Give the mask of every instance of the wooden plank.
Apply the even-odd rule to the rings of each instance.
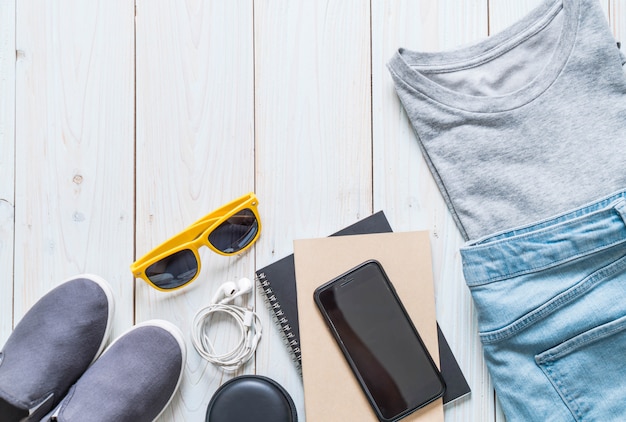
[[[623,0],[608,0],[607,13],[611,28],[617,41],[620,41],[622,45],[621,49],[626,52],[626,2]]]
[[[184,2],[172,0],[141,1],[137,1],[137,61],[136,256],[141,255],[214,209],[231,200],[254,189],[253,44],[252,0],[231,2],[217,0]],[[247,253],[239,257],[224,257],[202,248],[202,273],[195,283],[175,293],[158,292],[139,279],[136,284],[136,322],[154,318],[166,319],[177,325],[189,340],[190,326],[195,313],[209,303],[216,290],[223,282],[254,274],[254,253]],[[161,419],[184,421],[203,420],[208,402],[218,386],[235,375],[223,372],[202,359],[187,341],[187,363],[180,392]],[[227,323],[217,332],[216,347],[221,351],[232,345],[237,332]],[[236,374],[254,372],[254,361]],[[272,205],[261,198],[261,210]]]
[[[482,356],[482,349],[477,333],[477,322],[469,292],[465,285],[458,251],[463,241],[423,158],[411,126],[394,90],[393,83],[385,65],[399,47],[422,51],[435,51],[449,49],[484,38],[488,35],[488,10],[486,1],[452,2],[419,2],[390,0],[383,2],[373,2],[372,37],[373,70],[374,188],[375,209],[385,209],[395,230],[430,230],[437,303],[437,318],[472,389],[471,398],[445,407],[446,421],[466,421],[470,420],[493,421],[499,414],[495,404],[493,389]]]
[[[133,211],[133,165],[134,91],[133,80],[134,47],[133,0],[86,2],[63,0],[49,3],[19,2],[17,9],[16,121],[15,316],[16,321],[47,291],[68,277],[85,272],[98,274],[111,282],[116,298],[115,335],[130,326],[133,312],[132,283],[127,268],[132,255]]]
[[[439,320],[473,388],[472,399],[446,408],[446,420],[504,420],[495,402],[481,356],[472,306],[460,272],[458,249],[462,242],[429,173],[384,66],[397,47],[431,50],[450,48],[499,31],[532,9],[540,0],[517,1],[489,0],[472,0],[464,2],[360,1],[287,2],[278,0],[189,2],[182,4],[167,0],[137,1],[137,235],[133,246],[134,2],[123,0],[91,4],[65,0],[44,6],[24,1],[17,6],[17,65],[16,60],[16,1],[4,0],[0,6],[0,268],[0,287],[6,292],[13,290],[13,267],[15,254],[15,322],[44,292],[67,276],[84,271],[101,274],[113,284],[117,299],[116,334],[133,323],[133,283],[127,265],[139,255],[220,204],[256,187],[265,230],[255,252],[228,259],[203,251],[203,274],[193,286],[175,294],[160,294],[137,282],[136,321],[160,317],[175,322],[187,335],[194,312],[209,301],[220,282],[241,277],[292,252],[293,238],[324,236],[378,209],[384,209],[395,230],[431,229]],[[188,343],[188,362],[181,392],[161,420],[201,420],[214,389],[231,377],[203,362]],[[287,388],[297,403],[301,420],[305,420],[301,381],[258,293],[256,306],[263,319],[265,334],[256,361],[237,373],[254,372],[274,378]],[[626,33],[626,14],[621,0],[600,1],[618,40]],[[11,294],[0,295],[0,342],[9,335],[13,320]],[[217,336],[228,343],[232,327],[224,326]]]
[[[265,231],[257,250],[257,267],[262,267],[293,252],[293,239],[325,236],[372,213],[371,134],[370,19],[368,2],[361,0],[298,2],[264,0],[255,2],[256,162],[256,186],[261,199],[266,198],[263,207]],[[304,420],[302,383],[288,355],[279,333],[266,313],[264,320],[267,334],[257,355],[257,371],[276,379],[291,393],[297,405],[300,419]]]
[[[15,10],[16,4],[15,0],[11,0],[0,3],[0,267],[3,271],[0,275],[0,288],[3,293],[0,297],[0,344],[3,344],[10,334],[12,329],[13,305],[14,210],[14,175],[15,115]]]

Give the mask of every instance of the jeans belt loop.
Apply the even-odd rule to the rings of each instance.
[[[619,214],[626,225],[626,198],[623,197],[618,200],[615,203],[613,207]]]

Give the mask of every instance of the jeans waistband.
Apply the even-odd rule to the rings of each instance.
[[[542,270],[558,264],[626,241],[626,190],[572,211],[528,226],[489,236],[470,243],[461,249],[464,275],[468,285],[473,286],[495,282],[523,274]]]

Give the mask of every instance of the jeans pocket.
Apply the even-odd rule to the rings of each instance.
[[[626,316],[595,327],[535,356],[535,360],[569,409],[576,421],[612,421],[623,420],[624,416],[623,396],[626,389]]]

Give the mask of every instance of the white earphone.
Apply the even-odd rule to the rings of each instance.
[[[249,308],[231,304],[235,299],[252,291],[253,284],[249,278],[241,278],[237,283],[230,281],[223,284],[214,295],[210,305],[198,311],[192,323],[192,341],[199,354],[208,361],[226,370],[233,371],[237,369],[253,356],[262,334],[262,328],[260,320],[257,314]],[[229,352],[217,354],[209,338],[209,326],[210,318],[217,313],[223,313],[234,319],[239,329],[240,339],[236,346]]]
[[[252,291],[253,284],[250,279],[246,278],[241,278],[237,283],[230,281],[222,284],[214,296],[211,302],[214,304],[218,303],[221,304],[230,303],[236,298]]]

